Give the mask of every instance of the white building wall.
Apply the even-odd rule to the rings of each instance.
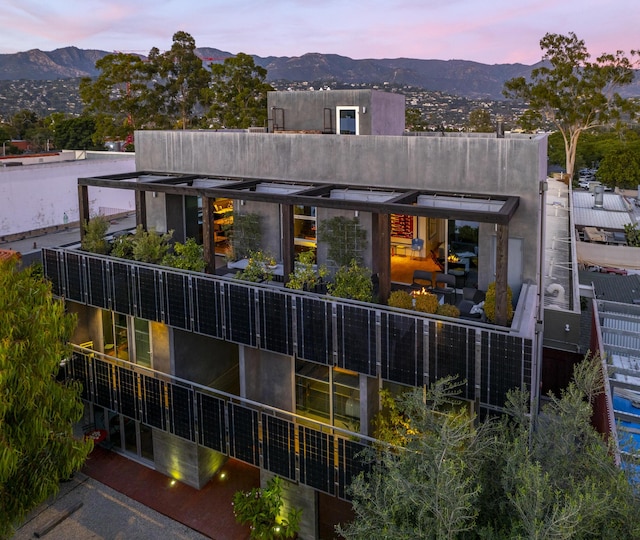
[[[119,159],[96,159],[0,168],[0,237],[60,225],[65,222],[65,213],[67,222],[78,221],[78,177],[91,177],[135,171],[135,162],[133,154]],[[90,214],[95,215],[101,212],[109,214],[115,210],[128,211],[135,210],[134,191],[89,187]]]

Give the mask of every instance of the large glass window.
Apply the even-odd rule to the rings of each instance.
[[[294,205],[294,241],[296,248],[296,252],[310,250],[315,250],[317,244],[316,229],[316,207],[298,205]]]
[[[358,432],[360,427],[360,402],[359,377],[357,373],[338,368],[334,368],[300,360],[296,362],[296,412],[301,415]]]

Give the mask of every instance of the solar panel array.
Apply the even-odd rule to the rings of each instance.
[[[200,388],[195,388],[170,378],[160,379],[152,372],[136,371],[135,367],[115,360],[102,360],[93,355],[75,352],[69,364],[66,376],[81,382],[85,399],[115,412],[255,466],[262,466],[273,473],[333,495],[348,499],[344,482],[348,482],[366,467],[358,455],[366,448],[365,444],[305,425],[297,424],[294,418],[282,418],[282,412],[277,416],[270,410],[243,403],[239,403]]]
[[[463,398],[480,401],[480,406],[494,409],[503,407],[507,391],[530,386],[533,360],[532,339],[510,334],[506,331],[492,331],[458,322],[440,321],[418,315],[397,312],[378,305],[355,304],[329,297],[311,297],[288,289],[260,287],[248,282],[232,282],[218,277],[135,263],[128,264],[105,257],[69,250],[43,249],[46,275],[51,279],[55,294],[84,303],[153,321],[161,322],[177,328],[326,365],[335,366],[398,383],[416,386],[432,383],[445,376],[455,376],[464,381]]]

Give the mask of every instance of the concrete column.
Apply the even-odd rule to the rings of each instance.
[[[390,215],[373,213],[372,216],[372,273],[378,274],[379,286],[378,300],[385,303],[388,298],[390,293]]]
[[[508,294],[507,296],[508,278],[508,255],[509,229],[507,225],[503,225],[497,224],[496,251],[496,282],[495,313],[495,321],[497,325],[507,326],[507,308]]]
[[[294,220],[293,205],[283,204],[281,206],[282,242],[281,250],[282,256],[284,281],[288,281],[288,277],[294,270],[295,251],[294,244]]]
[[[213,216],[212,207],[215,199],[210,198],[206,196],[202,198],[202,216],[203,254],[206,264],[206,271],[209,273],[215,273],[216,266],[215,249],[215,242],[213,228]]]
[[[82,185],[78,185],[79,213],[80,228],[80,232],[81,242],[84,238],[85,232],[84,224],[89,222],[90,217],[90,213],[88,193],[88,186]]]

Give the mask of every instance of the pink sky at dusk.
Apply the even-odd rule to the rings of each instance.
[[[211,47],[234,53],[243,52],[260,56],[299,56],[309,52],[330,53],[356,58],[466,59],[489,64],[514,63],[534,64],[541,59],[539,42],[546,32],[566,34],[574,31],[586,44],[593,57],[605,52],[640,50],[637,26],[640,21],[640,2],[633,0],[470,0],[307,0],[91,0],[4,0],[0,14],[0,54],[39,49],[46,51],[68,46],[86,49],[133,51],[145,54],[154,46],[162,50],[170,48],[174,32],[182,30],[192,35],[198,47]]]

